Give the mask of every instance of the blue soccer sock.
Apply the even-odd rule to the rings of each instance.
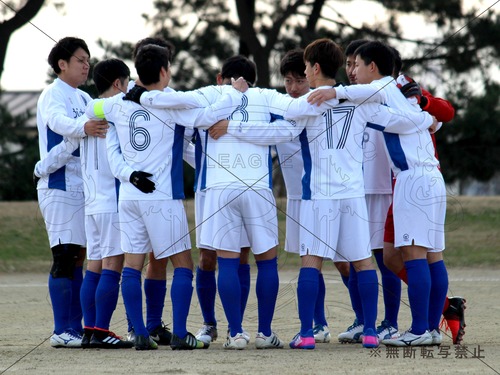
[[[340,273],[341,279],[346,288],[349,288],[349,284],[348,286],[349,280],[349,276],[345,276],[341,274]]]
[[[413,334],[420,335],[429,329],[428,316],[429,318],[429,303],[431,284],[430,270],[426,259],[416,259],[404,262],[408,277],[408,295],[412,318],[411,330]]]
[[[101,276],[101,274],[86,270],[85,276],[81,288],[80,293],[80,297],[84,321],[85,328],[93,329],[95,325],[96,317],[96,292]]]
[[[429,330],[439,329],[440,320],[443,310],[448,288],[448,275],[444,260],[429,264],[431,280],[431,289],[429,305]]]
[[[316,300],[314,312],[314,324],[318,325],[328,326],[326,319],[325,312],[325,302],[326,288],[323,274],[320,272],[318,276],[318,294]]]
[[[250,284],[251,280],[250,271],[250,264],[240,264],[238,270],[238,274],[240,282],[241,294],[241,311],[242,321],[244,314],[249,297],[250,289]]]
[[[365,270],[363,271],[358,271],[357,274],[359,294],[361,299],[364,319],[363,321],[364,325],[364,333],[368,329],[373,329],[375,332],[375,326],[377,317],[378,297],[378,278],[375,270]]]
[[[144,289],[146,300],[146,327],[149,333],[150,332],[162,324],[162,316],[166,294],[167,288],[166,284],[166,280],[147,279],[147,277],[144,282]]]
[[[272,334],[271,325],[273,319],[279,287],[278,264],[276,256],[274,259],[256,261],[257,269],[256,292],[258,304],[258,332],[262,332],[265,336],[269,336]]]
[[[302,267],[299,272],[297,292],[299,318],[301,322],[301,327],[300,332],[301,336],[306,336],[312,328],[314,312],[314,307],[317,299],[319,278],[319,269],[307,267]]]
[[[112,270],[103,269],[99,283],[95,294],[96,306],[96,312],[95,327],[104,330],[109,330],[109,327],[113,312],[116,308],[119,294],[120,273]]]
[[[196,277],[196,290],[204,322],[205,323],[213,325],[217,325],[215,314],[215,310],[216,288],[217,288],[216,283],[215,271],[206,271],[201,269],[197,266]]]
[[[374,255],[381,274],[385,312],[385,316],[384,320],[388,321],[392,327],[398,329],[398,315],[400,306],[401,294],[401,281],[397,275],[396,275],[385,266],[383,262],[383,251],[375,251]]]
[[[230,334],[233,338],[238,333],[242,333],[241,298],[241,290],[238,273],[239,262],[239,258],[226,258],[218,257],[218,261],[219,269],[217,282],[219,294],[230,329]]]
[[[147,337],[149,334],[145,326],[143,318],[142,307],[141,271],[124,266],[122,274],[122,294],[127,314],[133,326],[136,335],[142,335]]]
[[[355,314],[358,324],[364,324],[364,319],[362,303],[359,291],[358,284],[358,276],[356,271],[352,264],[350,264],[350,270],[348,283],[349,297],[350,295],[351,305]]]
[[[72,283],[69,278],[53,278],[51,274],[49,274],[48,283],[48,287],[51,300],[54,320],[54,333],[59,334],[70,328],[70,311],[71,303]]]
[[[193,292],[193,287],[192,283],[193,279],[193,273],[191,269],[180,267],[176,267],[174,271],[171,289],[171,293],[173,322],[173,333],[183,339],[188,333],[186,326],[188,316]]]
[[[83,315],[82,312],[82,308],[80,298],[80,293],[83,280],[83,267],[81,266],[79,267],[75,267],[73,274],[73,277],[71,285],[72,292],[71,297],[70,323],[71,328],[80,333],[83,331],[82,322]]]

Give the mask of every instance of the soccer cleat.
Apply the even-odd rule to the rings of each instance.
[[[466,307],[466,300],[462,297],[452,297],[448,298],[449,304],[448,308],[443,312],[443,319],[441,323],[441,327],[451,331],[452,335],[453,344],[460,345],[461,342],[465,333],[465,327],[466,327],[464,315],[464,311]]]
[[[431,331],[430,332],[432,339],[432,344],[430,345],[434,345],[438,346],[441,345],[442,341],[442,335],[439,330],[440,329],[435,329]]]
[[[111,349],[121,349],[130,348],[134,347],[134,342],[122,340],[122,338],[118,336],[114,333],[110,331],[95,330],[95,331],[90,341],[90,345],[92,348]]]
[[[239,350],[245,349],[248,344],[248,343],[247,339],[243,336],[243,333],[239,333],[234,336],[235,337],[228,336],[226,341],[223,345],[224,349],[228,349]]]
[[[127,334],[127,341],[135,342],[135,337],[136,337],[134,329],[130,330]]]
[[[358,324],[358,323],[357,319],[355,319],[352,325],[348,327],[346,331],[338,335],[338,339],[340,343],[361,343],[362,341],[361,336],[363,333],[364,328],[364,324]]]
[[[78,333],[72,329],[68,329],[60,334],[53,334],[50,339],[50,343],[52,347],[57,348],[65,347],[66,348],[81,348],[82,336]]]
[[[173,350],[183,350],[204,349],[208,349],[209,345],[200,340],[196,339],[194,335],[188,332],[186,336],[181,339],[177,335],[173,334],[170,346]]]
[[[266,336],[262,333],[260,332],[256,335],[255,344],[256,349],[280,349],[284,347],[284,344],[273,331],[270,336]]]
[[[431,345],[433,341],[430,332],[426,330],[423,334],[419,335],[414,334],[409,330],[408,330],[396,338],[383,340],[382,343],[387,346],[398,346],[402,347],[409,346],[426,346]]]
[[[150,332],[149,333],[151,338],[159,345],[170,345],[172,337],[172,334],[166,326],[162,323],[162,324],[154,329]]]
[[[362,338],[362,344],[364,348],[377,348],[379,345],[379,339],[377,334],[372,328],[365,330],[367,331],[363,333]]]
[[[247,341],[247,345],[250,341],[250,335],[243,327],[242,329],[242,335],[245,339]],[[226,341],[230,336],[230,328],[228,327],[226,335]]]
[[[84,328],[84,332],[82,336],[82,338],[81,347],[85,349],[86,348],[90,348],[90,343],[94,330],[89,328]]]
[[[328,326],[318,324],[314,326],[313,331],[314,336],[316,344],[317,343],[329,343],[331,339],[331,335]]]
[[[216,326],[216,325],[204,323],[204,325],[200,328],[196,334],[196,339],[197,339],[208,345],[212,342],[217,340],[218,336],[218,332]]]
[[[295,349],[314,349],[315,347],[315,341],[314,336],[312,330],[309,330],[307,336],[301,336],[300,333],[296,334],[292,340],[289,344],[290,348]]]
[[[136,335],[135,338],[134,345],[136,350],[154,350],[158,349],[158,347],[157,343],[148,336],[140,335]]]
[[[381,321],[381,325],[377,327],[377,333],[379,341],[381,341],[385,339],[389,339],[398,337],[399,333],[398,329],[393,326],[391,326],[390,322],[386,320]]]

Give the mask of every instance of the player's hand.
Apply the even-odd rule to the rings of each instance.
[[[107,130],[109,126],[106,120],[97,120],[93,119],[95,120],[90,120],[85,123],[84,128],[85,134],[89,136],[93,136],[101,138],[105,138],[106,136]]]
[[[428,129],[431,134],[435,133],[438,129],[439,122],[438,121],[435,116],[432,116],[433,120],[433,122],[429,128],[430,129]]]
[[[148,178],[152,176],[152,174],[146,172],[140,171],[134,171],[130,176],[130,177],[129,181],[138,189],[144,193],[152,193],[155,189],[155,183]]]
[[[133,101],[134,102],[141,105],[140,100],[141,96],[143,93],[148,91],[147,89],[141,86],[136,84],[133,88],[128,91],[123,98],[123,100]]]
[[[397,85],[403,95],[407,98],[415,97],[419,104],[421,99],[422,93],[420,85],[407,75],[402,74],[398,76],[396,81]]]
[[[221,120],[208,129],[208,132],[211,137],[216,140],[227,133],[227,130],[229,122],[228,120]]]
[[[239,77],[236,81],[234,78],[231,78],[231,84],[234,89],[243,93],[247,91],[249,87],[248,83],[247,82],[243,77]]]
[[[336,91],[333,87],[329,89],[322,89],[314,90],[307,98],[308,103],[312,105],[317,104],[318,106],[322,104],[324,102],[328,100],[336,98]]]

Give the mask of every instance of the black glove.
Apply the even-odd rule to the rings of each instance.
[[[407,98],[413,97],[417,97],[419,101],[421,96],[422,96],[422,92],[420,87],[418,83],[416,82],[411,82],[406,84],[400,88],[401,93]]]
[[[147,178],[152,176],[152,174],[146,172],[140,171],[134,171],[130,176],[130,177],[129,181],[138,189],[144,193],[152,193],[155,189],[155,183],[149,179]]]
[[[127,100],[132,101],[138,104],[140,104],[140,100],[141,96],[143,93],[148,91],[147,89],[141,86],[137,85],[134,86],[134,87],[127,92],[123,98],[123,100]]]
[[[425,108],[427,106],[428,102],[428,98],[424,95],[422,95],[420,99],[420,103],[419,103],[421,108]]]

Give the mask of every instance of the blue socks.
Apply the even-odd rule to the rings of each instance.
[[[363,309],[360,295],[358,287],[358,276],[356,271],[352,264],[350,264],[350,270],[348,284],[348,288],[352,307],[356,317],[358,324],[364,324],[364,320]]]
[[[80,300],[80,293],[83,280],[83,267],[82,266],[74,268],[73,276],[71,287],[72,291],[71,296],[70,322],[70,327],[79,333],[83,331],[82,323],[82,319],[83,315],[82,312],[82,308]]]
[[[167,287],[166,286],[166,280],[145,279],[144,284],[144,289],[146,300],[146,327],[149,332],[161,325],[162,321],[162,316]]]
[[[53,278],[51,274],[49,274],[48,283],[48,287],[51,300],[54,320],[54,333],[59,334],[63,333],[65,330],[70,328],[70,315],[72,287],[72,281],[68,278]]]
[[[196,273],[196,289],[199,302],[203,318],[205,323],[209,324],[216,325],[215,308],[215,301],[217,289],[216,282],[215,271],[204,271],[198,267]]]
[[[171,289],[171,293],[173,316],[173,333],[177,335],[178,337],[183,338],[187,335],[186,323],[189,312],[193,290],[192,282],[193,278],[193,273],[191,269],[179,267],[174,269],[174,271]]]
[[[412,318],[411,330],[413,334],[420,335],[429,329],[428,319],[429,315],[429,304],[431,285],[431,276],[427,259],[417,259],[404,262],[408,277],[408,295]]]
[[[448,288],[448,274],[443,260],[430,264],[429,265],[431,280],[431,289],[429,309],[429,330],[439,329],[439,326],[442,313]]]
[[[385,266],[383,262],[383,251],[375,251],[373,253],[377,262],[381,275],[385,313],[384,320],[388,321],[392,327],[398,329],[398,315],[400,306],[401,294],[401,281],[397,275],[396,275]]]
[[[256,285],[256,292],[258,304],[258,332],[262,333],[266,336],[270,336],[272,332],[271,325],[274,313],[279,287],[278,265],[276,257],[274,259],[258,261],[256,262],[258,271]]]
[[[109,330],[109,327],[112,316],[117,304],[119,292],[119,285],[121,274],[115,271],[104,269],[101,274],[100,280],[95,293],[96,310],[95,327],[104,330]]]
[[[324,278],[322,273],[320,272],[318,276],[319,277],[318,282],[318,293],[315,305],[314,314],[314,324],[319,324],[327,327],[327,323],[325,315],[325,298],[326,290]]]
[[[246,307],[250,291],[250,284],[251,280],[250,271],[250,264],[240,264],[238,269],[238,273],[240,282],[241,294],[241,315],[243,320],[243,318]]]
[[[128,318],[130,319],[136,335],[150,336],[144,324],[142,309],[142,300],[141,277],[141,271],[128,267],[124,267],[122,274],[122,294]]]
[[[300,269],[298,280],[297,294],[298,298],[298,306],[299,316],[301,323],[300,336],[307,336],[310,332],[312,327],[314,311],[314,306],[315,306],[318,294],[319,270],[315,268],[305,267]]]
[[[80,297],[85,327],[88,328],[93,329],[95,325],[96,321],[96,291],[98,287],[101,276],[101,274],[97,273],[87,270],[81,287],[80,293]]]
[[[369,329],[373,329],[374,332],[377,315],[378,295],[378,278],[375,270],[366,270],[357,272],[358,285],[359,295],[361,299],[364,318],[364,333]]]
[[[241,299],[241,290],[238,272],[240,258],[225,258],[217,257],[218,261],[219,269],[217,282],[219,294],[230,329],[230,334],[233,338],[238,333],[242,332]]]

